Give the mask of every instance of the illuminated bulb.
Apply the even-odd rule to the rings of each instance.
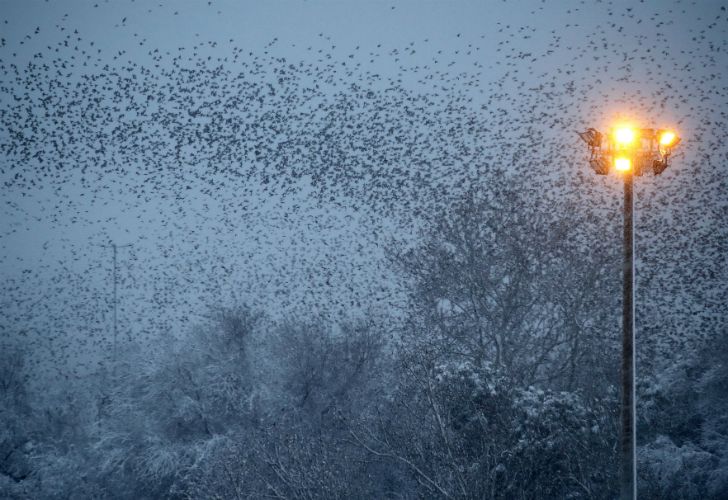
[[[616,129],[615,134],[614,133],[615,140],[619,145],[626,146],[632,143],[635,139],[636,134],[634,129],[626,127]]]
[[[631,162],[629,158],[621,157],[619,157],[615,159],[615,169],[622,172],[629,171],[631,168]]]
[[[675,141],[676,137],[675,133],[671,131],[664,131],[660,136],[659,141],[662,146],[668,146],[672,145]]]

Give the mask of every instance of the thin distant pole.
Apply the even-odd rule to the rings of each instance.
[[[114,372],[116,369],[118,351],[117,350],[117,335],[118,331],[117,316],[117,253],[118,251],[116,243],[112,243],[113,249],[113,307],[114,305],[113,314],[113,348],[114,368]]]
[[[114,375],[116,372],[116,367],[118,360],[118,294],[117,290],[118,258],[118,248],[131,247],[131,244],[119,245],[112,241],[111,245],[113,249],[113,355],[113,360],[114,368],[113,366]]]
[[[621,500],[636,500],[636,441],[635,380],[636,369],[635,350],[635,337],[634,279],[635,275],[634,246],[634,220],[633,173],[624,174],[624,237],[623,241],[624,249],[623,272],[623,318],[622,395],[621,415],[622,423],[621,448]]]

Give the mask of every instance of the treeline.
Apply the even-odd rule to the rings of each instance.
[[[505,190],[484,197],[466,196],[446,212],[430,217],[417,244],[393,242],[388,249],[393,273],[409,293],[404,311],[372,311],[370,315],[336,323],[316,317],[275,320],[244,305],[212,310],[208,321],[175,335],[161,358],[147,364],[138,349],[123,349],[115,366],[105,365],[83,380],[46,380],[41,387],[26,361],[32,354],[19,338],[6,337],[0,355],[0,496],[10,498],[557,498],[615,498],[618,488],[620,309],[620,250],[593,252],[585,242],[602,240],[619,228],[599,227],[566,205],[557,207]],[[639,489],[643,498],[722,498],[728,490],[728,336],[714,334],[706,344],[681,354],[657,351],[649,369],[639,373]]]

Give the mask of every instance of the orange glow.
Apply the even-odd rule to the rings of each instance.
[[[661,133],[659,139],[660,145],[667,147],[673,145],[677,139],[677,135],[671,131],[665,131]]]
[[[617,171],[625,172],[631,170],[631,159],[624,157],[617,157],[614,161],[614,166]]]
[[[636,132],[632,127],[623,126],[616,129],[614,133],[614,138],[617,144],[621,146],[627,146],[631,145],[634,141],[636,137]]]

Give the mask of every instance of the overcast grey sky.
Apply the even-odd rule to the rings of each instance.
[[[366,73],[400,81],[412,93],[438,92],[442,82],[475,81],[480,83],[457,90],[473,96],[472,106],[487,105],[497,87],[504,95],[528,94],[538,106],[548,107],[548,93],[539,87],[553,82],[574,88],[574,107],[563,108],[561,126],[542,125],[547,136],[562,137],[590,125],[602,128],[621,117],[641,125],[677,126],[684,135],[683,168],[667,173],[665,177],[687,175],[684,169],[699,153],[690,146],[710,121],[725,120],[727,49],[725,1],[590,2],[586,1],[260,1],[19,1],[3,0],[0,15],[3,43],[0,53],[1,64],[24,67],[40,53],[47,64],[55,58],[75,67],[59,78],[74,82],[82,75],[122,71],[128,60],[152,71],[173,68],[173,58],[182,54],[182,66],[210,58],[232,71],[248,72],[232,60],[237,47],[244,58],[284,57],[290,63],[339,64],[341,81]],[[135,245],[120,253],[125,331],[150,330],[148,309],[152,294],[167,295],[173,315],[192,314],[191,322],[211,303],[245,300],[260,303],[277,314],[304,303],[307,310],[335,302],[353,311],[352,302],[392,296],[387,270],[383,267],[380,239],[398,223],[386,213],[361,214],[340,203],[320,206],[310,200],[306,186],[282,198],[260,194],[249,199],[244,212],[229,212],[230,201],[240,197],[240,186],[227,185],[210,198],[187,196],[182,209],[160,197],[140,202],[128,188],[128,177],[107,178],[108,188],[85,198],[80,184],[38,185],[35,191],[8,189],[1,194],[0,271],[14,286],[3,293],[3,304],[27,319],[41,316],[27,313],[30,305],[57,300],[42,313],[55,318],[68,316],[67,325],[82,324],[88,316],[108,327],[108,292],[111,250],[100,245],[111,240]],[[5,181],[22,168],[3,159]],[[559,151],[568,158],[580,149],[574,135],[573,149]],[[575,171],[585,166],[567,160],[560,166]],[[159,189],[171,196],[179,195],[171,185]],[[3,85],[17,89],[17,82],[3,81]],[[13,103],[7,92],[0,103]],[[11,141],[5,130],[0,132],[3,141]],[[700,136],[705,143],[715,132]]]

